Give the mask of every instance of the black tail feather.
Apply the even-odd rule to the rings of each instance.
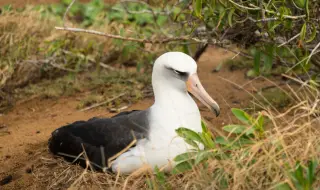
[[[103,171],[104,166],[107,166],[106,160],[102,160],[104,152],[101,152],[101,148],[93,145],[88,144],[79,137],[75,136],[68,130],[68,126],[64,127],[60,128],[53,132],[52,136],[49,140],[49,149],[52,153],[56,155],[61,156],[67,161],[76,163],[85,168],[87,166],[86,159],[84,155],[80,156],[77,160],[75,160],[79,155],[85,151],[85,153],[90,162],[92,169],[99,171]]]

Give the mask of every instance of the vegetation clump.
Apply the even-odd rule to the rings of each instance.
[[[150,94],[150,77],[141,73],[150,73],[154,57],[162,52],[176,50],[185,52],[198,59],[209,45],[218,46],[236,54],[231,61],[235,68],[247,68],[246,76],[253,78],[263,75],[267,77],[280,75],[300,84],[296,89],[288,85],[289,93],[279,90],[261,91],[256,98],[259,110],[253,108],[250,112],[235,108],[231,109],[233,116],[239,122],[224,125],[221,132],[211,132],[203,121],[201,134],[182,127],[175,132],[194,148],[189,152],[175,157],[177,164],[171,174],[166,174],[159,168],[155,168],[155,174],[148,168],[142,168],[129,176],[116,176],[105,173],[96,173],[68,164],[61,160],[40,158],[32,171],[43,187],[56,188],[78,187],[121,188],[176,189],[183,188],[206,189],[277,189],[281,190],[294,189],[305,190],[314,189],[320,186],[319,171],[319,128],[320,102],[319,98],[320,44],[319,5],[316,0],[259,0],[238,1],[228,0],[184,0],[177,3],[169,2],[160,4],[138,1],[107,4],[100,0],[94,0],[87,4],[75,2],[68,10],[71,0],[65,0],[58,4],[52,5],[30,6],[20,9],[14,9],[8,6],[2,8],[0,20],[0,101],[1,111],[13,104],[16,100],[28,97],[38,97],[53,98],[81,93],[87,95],[80,99],[78,109],[84,109],[107,101],[107,107],[118,107],[123,102],[130,102],[138,100]],[[108,102],[110,98],[124,93],[120,100]],[[70,32],[54,30],[57,25],[59,30],[66,30]],[[199,144],[203,145],[205,149],[199,149]],[[233,59],[239,55],[243,59]]]

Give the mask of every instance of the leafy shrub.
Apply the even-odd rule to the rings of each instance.
[[[264,0],[260,1],[249,0],[244,2],[217,0],[193,0],[191,14],[193,18],[191,22],[193,28],[199,27],[199,23],[205,26],[205,30],[201,36],[210,43],[221,42],[228,40],[250,49],[246,57],[252,57],[254,64],[253,68],[248,74],[251,76],[270,73],[274,67],[285,67],[287,72],[292,70],[306,72],[310,70],[319,70],[319,59],[310,59],[314,56],[319,44],[320,38],[319,34],[320,24],[318,15],[318,11],[320,4],[310,0],[292,0],[277,1],[273,0],[269,1]],[[184,1],[186,4],[191,3],[191,1]]]

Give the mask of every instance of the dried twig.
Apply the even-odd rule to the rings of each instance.
[[[64,157],[74,158],[75,159],[74,162],[78,160],[88,161],[84,158],[83,159],[84,155],[83,157],[83,152],[82,152],[80,157],[72,155],[60,152],[59,152],[56,154]],[[103,167],[99,165],[98,164],[91,161],[90,160],[90,164],[93,165],[98,168],[102,170],[103,172]]]
[[[110,9],[121,12],[126,12],[130,14],[152,14],[161,15],[165,15],[169,14],[165,12],[160,12],[154,11],[154,14],[152,11],[148,10],[135,11],[127,10],[120,9],[120,8],[113,7]]]
[[[65,22],[67,14],[72,6],[76,0],[73,0],[69,5],[66,10],[63,17],[63,26],[66,27],[65,24]]]
[[[298,34],[294,36],[287,41],[279,45],[278,47],[280,47],[289,43],[293,40],[300,36],[300,33],[298,33]]]
[[[313,49],[308,57],[308,58],[306,62],[307,63],[308,63],[312,56],[316,54],[317,52],[317,50],[320,46],[320,42],[319,42],[314,49]]]
[[[86,165],[85,169],[82,173],[71,185],[68,189],[74,189],[74,188],[81,180],[87,172],[89,167],[92,169],[90,163],[90,162],[85,151],[83,144],[81,144],[83,149],[83,154],[85,158],[86,162]]]
[[[237,3],[231,0],[228,1],[230,2],[236,6],[244,9],[251,10],[259,10],[262,8],[258,7],[248,7]]]
[[[152,40],[148,39],[140,39],[129,37],[124,37],[119,35],[115,35],[101,32],[93,30],[88,30],[79,28],[63,27],[55,27],[55,29],[59,30],[63,30],[67,31],[85,33],[92,34],[105,37],[107,38],[120,39],[118,40],[132,41],[142,43],[161,44],[175,41],[192,40],[197,42],[202,43],[202,41],[198,39],[189,37],[188,36],[176,37],[161,39]]]
[[[85,111],[98,107],[113,101],[127,94],[127,92],[123,92],[125,93],[122,93],[118,95],[117,96],[103,102],[92,105],[88,107],[84,108],[79,111],[82,111],[80,112]]]
[[[257,20],[251,17],[248,17],[248,19],[254,22],[267,22],[279,20],[279,18],[278,17],[266,18],[261,19]]]
[[[137,140],[135,136],[133,131],[131,131],[133,138],[132,142],[126,146],[126,147],[116,154],[115,155],[108,158],[108,168],[110,168],[115,159],[125,152],[129,150],[130,148],[136,144]],[[119,171],[118,172],[119,174]]]
[[[231,0],[229,0],[229,1],[238,6],[242,8],[244,8],[250,10],[261,10],[261,8],[255,5],[250,3],[249,5],[253,7],[251,8],[252,7],[247,7],[240,5],[236,3]],[[307,16],[305,15],[299,15],[295,16],[289,15],[282,15],[282,18],[295,20],[299,19],[304,18]],[[267,9],[264,9],[265,12],[277,15],[278,16],[280,16],[280,13],[275,12]]]
[[[131,104],[130,104],[123,106],[119,108],[110,108],[109,110],[110,112],[114,112],[118,113],[130,107]]]

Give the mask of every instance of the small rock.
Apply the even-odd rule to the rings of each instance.
[[[39,134],[40,132],[41,131],[36,131],[36,134]]]
[[[6,185],[7,184],[11,182],[13,178],[13,176],[11,175],[9,175],[5,177],[0,181],[0,186]]]
[[[26,174],[27,172],[28,174],[32,173],[32,169],[30,168],[26,168],[25,172],[26,170]]]
[[[239,104],[241,103],[237,100],[232,101],[233,104]]]
[[[207,120],[212,120],[214,118],[209,116],[205,116],[203,117]]]

